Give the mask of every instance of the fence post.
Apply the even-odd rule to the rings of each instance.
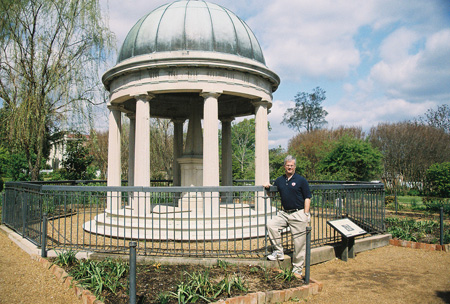
[[[22,237],[25,237],[26,235],[26,230],[27,212],[27,198],[25,193],[23,193],[21,197],[22,199]]]
[[[267,225],[268,218],[267,217],[267,200],[268,196],[267,189],[265,189],[264,194],[264,207],[265,231],[266,232],[264,236],[264,243],[265,251],[264,256],[267,256],[268,254],[267,246],[268,242],[267,237],[268,236]]]
[[[397,196],[397,192],[395,189],[395,214],[399,213],[398,212],[398,203]]]
[[[129,285],[130,300],[129,304],[136,304],[136,249],[137,243],[133,241],[129,243],[130,249],[130,266],[129,277],[129,281],[130,287]]]
[[[443,245],[444,243],[443,239],[444,237],[444,231],[443,214],[443,208],[441,205],[440,210],[440,245]]]
[[[5,216],[6,212],[5,211],[6,207],[5,209],[6,201],[6,188],[5,190],[2,194],[2,200],[1,205],[2,211],[1,220],[0,224],[3,224],[5,221]]]
[[[305,283],[308,284],[309,284],[310,278],[310,266],[311,246],[311,228],[309,225],[306,229],[306,245],[305,264]]]
[[[46,258],[47,256],[46,246],[47,232],[47,213],[44,213],[43,216],[42,226],[41,245],[41,257]]]

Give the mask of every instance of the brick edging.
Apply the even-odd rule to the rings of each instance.
[[[415,242],[411,241],[407,241],[398,239],[389,239],[389,244],[394,246],[410,248],[417,249],[423,249],[431,251],[439,251],[450,252],[450,244],[438,245],[440,244],[432,244]]]
[[[251,304],[255,303],[262,304],[280,303],[288,301],[293,298],[304,299],[312,295],[318,294],[323,288],[323,284],[316,280],[310,279],[310,284],[288,289],[252,293],[223,300],[218,301],[210,304]]]
[[[283,290],[278,290],[252,293],[242,296],[240,296],[218,301],[211,304],[246,304],[255,303],[262,304],[279,303],[287,301],[290,299],[295,298],[303,299],[320,292],[323,288],[323,284],[316,280],[310,278],[310,284]],[[75,295],[84,302],[82,304],[105,304],[97,299],[90,291],[78,286],[76,281],[62,268],[37,255],[32,255],[31,258],[37,261],[54,275],[67,288],[73,288]]]
[[[57,265],[53,264],[46,259],[41,257],[37,255],[31,255],[31,259],[38,261],[42,266],[48,270],[68,289],[73,288],[74,293],[77,298],[82,300],[83,304],[103,304],[105,303],[95,298],[97,297],[88,290],[83,288],[77,285],[78,281],[75,281],[73,277],[69,276],[65,270]]]

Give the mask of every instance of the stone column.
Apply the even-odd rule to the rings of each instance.
[[[183,127],[184,119],[173,119],[172,121],[174,126],[174,130],[173,151],[173,186],[181,186],[181,168],[178,160],[183,154]]]
[[[219,186],[219,153],[218,130],[218,98],[221,94],[218,92],[204,92],[200,95],[204,98],[203,125],[203,186]],[[206,192],[204,198],[204,210],[205,214],[213,216],[219,214],[219,192]]]
[[[234,118],[230,117],[232,118],[221,119],[222,125],[222,169],[221,174],[222,186],[233,186],[232,175],[232,153],[231,134],[232,136],[231,127],[231,123]],[[222,201],[225,201],[230,204],[233,202],[233,192],[221,192]]]
[[[120,143],[121,135],[121,113],[118,106],[108,106],[110,111],[109,116],[109,126],[108,149],[108,159],[107,182],[107,186],[121,186],[121,147]],[[107,210],[112,211],[118,210],[120,208],[121,204],[119,193],[115,192],[108,192]]]
[[[267,107],[268,103],[264,101],[260,101],[253,103],[255,107],[255,186],[262,185],[269,183],[270,179],[269,174],[269,164],[268,141],[268,124],[267,113],[268,115]],[[257,193],[258,199],[256,203],[256,207],[260,213],[264,210],[264,201],[262,197],[265,193],[262,191]]]
[[[221,93],[213,92],[206,92],[201,94],[204,99],[203,131],[203,186],[219,186],[219,154],[218,131],[218,98]]]
[[[135,134],[135,158],[134,171],[134,186],[139,186],[150,187],[150,101],[153,96],[148,94],[135,95],[136,103],[136,111]],[[133,213],[136,214],[136,211],[141,217],[147,213],[150,213],[150,201],[145,199],[143,193],[139,194],[139,199],[133,207]]]
[[[231,123],[234,118],[221,119],[222,125],[222,179],[222,186],[232,186],[232,156],[231,133]]]
[[[135,113],[131,113],[133,114],[127,114],[127,118],[128,117],[130,121],[129,130],[129,146],[128,165],[128,186],[134,186],[134,177],[135,155],[135,126],[136,124]]]

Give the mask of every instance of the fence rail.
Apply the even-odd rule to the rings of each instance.
[[[75,186],[70,182],[53,184],[9,182],[5,184],[2,211],[2,222],[38,246],[42,243],[43,216],[47,214],[46,246],[48,250],[69,250],[116,253],[127,253],[129,241],[137,242],[137,254],[141,255],[218,257],[222,256],[256,258],[266,255],[270,248],[270,243],[266,235],[265,223],[280,211],[280,197],[268,197],[262,186],[198,187],[117,187],[95,186]],[[354,183],[312,184],[311,188],[313,196],[311,204],[311,242],[313,247],[339,242],[341,237],[328,225],[327,221],[347,216],[371,234],[384,233],[384,186],[380,183]],[[288,253],[292,248],[292,236],[287,229],[283,235],[283,246]],[[89,181],[75,184],[93,185]]]

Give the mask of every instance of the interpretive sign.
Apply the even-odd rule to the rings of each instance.
[[[330,225],[345,237],[348,238],[357,236],[362,235],[368,233],[363,229],[361,228],[349,219],[348,218],[344,218],[344,219],[331,220],[327,222]]]

